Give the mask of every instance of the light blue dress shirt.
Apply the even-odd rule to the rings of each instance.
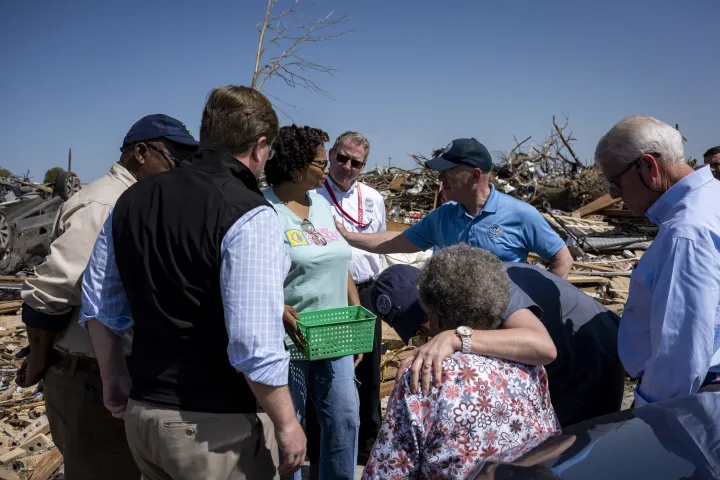
[[[551,259],[565,244],[558,234],[553,230],[543,216],[531,205],[499,192],[490,184],[491,192],[481,211],[473,217],[467,211],[463,205],[455,202],[449,202],[432,211],[419,222],[403,232],[411,243],[424,250],[434,247],[441,248],[463,243],[488,250],[496,255],[504,262],[525,262],[529,252],[535,252],[544,259]]]
[[[290,266],[289,258],[283,246],[282,235],[277,215],[270,206],[262,206],[249,211],[234,223],[223,239],[221,247],[220,285],[229,342],[227,348],[230,364],[253,381],[272,386],[279,386],[288,384],[289,356],[283,341],[285,333],[281,318],[284,311],[283,283]],[[120,336],[132,325],[131,308],[121,281],[114,254],[111,211],[96,242],[82,281],[82,307],[79,323],[84,326],[88,319],[95,318]]]
[[[646,216],[659,227],[658,235],[641,259],[632,275],[629,295],[619,329],[618,346],[619,355],[628,373],[634,377],[643,377],[635,392],[636,406],[698,392],[709,372],[720,372],[720,182],[714,179],[709,169],[700,169],[684,178],[661,196],[646,212]]]

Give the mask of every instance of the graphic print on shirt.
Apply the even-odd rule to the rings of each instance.
[[[493,224],[488,227],[488,232],[489,236],[494,237],[492,238],[499,237],[502,233],[502,227],[497,224]]]
[[[299,229],[290,229],[285,231],[285,234],[291,247],[310,246],[325,246],[322,242],[314,236],[306,233]],[[338,242],[342,240],[342,238],[336,230],[332,230],[322,227],[324,228],[316,228],[316,232],[324,238],[328,244]]]
[[[366,210],[368,214],[370,214],[374,213],[374,203],[372,199],[367,197],[364,201],[365,206],[365,210]]]
[[[302,231],[297,229],[286,230],[285,234],[291,246],[294,247],[304,245],[308,245],[308,241]]]

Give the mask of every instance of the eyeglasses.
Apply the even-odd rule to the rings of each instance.
[[[319,167],[323,170],[327,168],[328,163],[329,163],[327,159],[315,159],[310,162],[310,163]]]
[[[363,168],[365,166],[365,162],[363,162],[356,160],[351,157],[341,153],[336,153],[336,160],[339,164],[343,165],[350,161],[352,168],[359,169]]]
[[[155,151],[161,155],[167,161],[170,166],[170,168],[174,168],[180,163],[175,156],[172,155],[168,150],[160,148],[154,145],[149,143],[144,143],[148,148]]]
[[[640,163],[642,160],[642,156],[629,163],[627,167],[617,174],[610,178],[605,178],[605,183],[609,190],[618,194],[621,194],[621,189],[616,181],[629,170],[635,166],[643,184],[645,184],[645,180],[644,180],[640,171]],[[655,152],[649,152],[648,154],[654,157],[660,157],[661,155]]]
[[[301,226],[302,230],[313,238],[315,244],[318,245],[323,246],[327,245],[327,241],[321,233],[317,231],[313,224],[308,220],[306,219],[301,222]]]

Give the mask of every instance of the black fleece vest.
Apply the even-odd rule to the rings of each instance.
[[[133,383],[130,397],[136,400],[183,410],[222,413],[251,413],[256,411],[256,401],[244,377],[231,366],[227,352],[228,342],[219,282],[222,239],[232,225],[247,212],[259,206],[268,205],[249,169],[228,154],[205,150],[197,152],[189,163],[136,183],[118,199],[112,214],[114,249],[121,278],[131,306],[134,328],[130,371]]]

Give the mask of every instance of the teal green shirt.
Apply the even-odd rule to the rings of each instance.
[[[333,308],[348,307],[347,295],[348,275],[352,249],[335,228],[330,204],[321,196],[312,191],[306,193],[310,203],[309,212],[309,220],[315,228],[316,232],[326,240],[327,244],[322,246],[322,240],[304,231],[301,225],[303,220],[293,213],[277,198],[271,187],[263,191],[265,197],[272,205],[278,213],[285,247],[291,259],[291,266],[284,284],[285,304],[294,307],[298,313]],[[291,354],[295,347],[286,335],[286,345],[292,345]]]

